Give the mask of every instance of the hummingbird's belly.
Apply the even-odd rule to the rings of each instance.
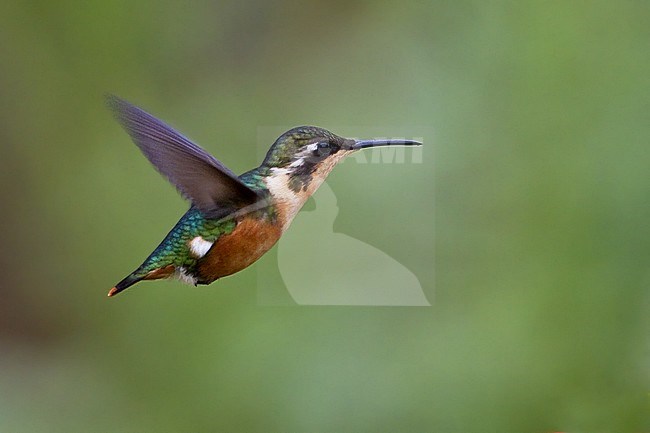
[[[208,252],[197,264],[198,283],[208,284],[219,278],[235,273],[247,267],[256,261],[274,245],[280,237],[282,233],[280,225],[265,219],[245,218],[239,222],[232,232],[219,238]]]

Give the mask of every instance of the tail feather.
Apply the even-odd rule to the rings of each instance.
[[[153,280],[167,278],[173,275],[175,271],[175,266],[169,265],[158,267],[148,271],[145,269],[147,269],[144,265],[137,270],[126,277],[110,290],[107,297],[111,297],[119,293],[140,281],[145,280]]]
[[[108,297],[111,297],[119,293],[133,285],[138,282],[145,278],[143,277],[137,277],[133,274],[131,274],[122,280],[114,287],[108,292]]]

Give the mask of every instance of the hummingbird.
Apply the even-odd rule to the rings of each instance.
[[[163,240],[138,268],[110,289],[107,296],[112,297],[140,281],[174,278],[193,285],[209,284],[220,278],[236,273],[254,263],[277,242],[306,201],[318,188],[336,165],[347,156],[362,149],[381,146],[421,146],[420,142],[409,140],[359,140],[340,137],[327,130],[313,126],[298,126],[284,133],[272,144],[260,166],[238,176],[221,162],[170,126],[138,107],[115,96],[108,96],[105,101],[118,121],[151,164],[174,185],[181,195],[190,202],[190,207]]]

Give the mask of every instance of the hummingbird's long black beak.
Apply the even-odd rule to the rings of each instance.
[[[374,147],[393,146],[421,146],[423,143],[416,141],[412,140],[398,139],[378,139],[374,140],[354,140],[349,150],[356,150]]]

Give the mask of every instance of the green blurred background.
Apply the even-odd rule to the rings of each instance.
[[[0,230],[0,432],[548,432],[650,432],[649,170],[650,106],[650,4],[644,1],[456,2],[250,2],[10,1],[0,4],[0,196],[2,211]],[[194,289],[175,282],[144,283],[109,301],[105,292],[142,261],[186,209],[186,204],[144,159],[102,105],[106,91],[125,97],[178,127],[239,173],[259,163],[261,127],[315,124],[352,137],[371,129],[381,136],[429,128],[422,164],[343,164],[329,179],[340,209],[335,229],[383,250],[417,275],[433,307],[403,308],[266,306],[259,303],[258,267],[274,267],[275,250],[247,270],[209,286]],[[281,278],[271,284],[281,292]]]

